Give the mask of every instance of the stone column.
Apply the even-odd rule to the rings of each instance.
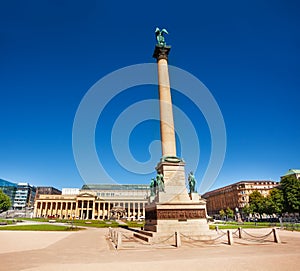
[[[76,219],[76,217],[78,216],[79,219],[79,214],[78,214],[78,200],[76,199],[76,205],[75,205],[75,219]],[[78,214],[78,215],[77,215]]]
[[[45,201],[45,206],[44,217],[47,218],[48,212],[48,201]]]
[[[65,207],[63,213],[64,211],[65,220],[67,218],[68,208],[68,202],[65,202]]]
[[[55,206],[55,215],[57,218],[57,213],[58,205],[58,201],[56,201]]]
[[[153,57],[157,59],[158,75],[159,92],[160,108],[160,130],[161,134],[162,154],[163,157],[172,156],[176,156],[176,145],[174,128],[174,124],[171,95],[169,78],[168,67],[168,56],[171,46],[164,46],[164,47],[156,45]]]
[[[110,219],[110,202],[108,202],[108,209],[107,213],[108,211],[107,218]]]
[[[73,203],[71,200],[70,205],[70,219],[72,219],[73,211]]]
[[[98,216],[97,219],[101,218],[100,217],[100,207],[101,203],[99,202],[98,202],[98,207],[97,212]]]
[[[104,219],[105,213],[105,200],[102,204],[103,209],[102,214],[102,219]]]
[[[86,211],[86,215],[85,219],[89,219],[89,208],[90,200],[87,200],[87,206]]]
[[[93,207],[92,212],[92,219],[95,219],[95,200],[93,200],[93,205],[92,209]]]
[[[129,219],[131,215],[130,210],[130,202],[126,203],[128,204],[127,208],[127,212],[128,212],[127,216]]]
[[[67,217],[68,219],[70,215],[71,218],[72,214],[72,203],[70,200],[68,203],[67,213]]]
[[[38,207],[37,209],[38,205],[38,201],[36,201],[34,207],[34,217],[37,217]]]
[[[43,211],[43,202],[40,202],[40,208],[38,212],[39,213],[39,217],[42,217]]]
[[[84,200],[81,200],[81,210],[80,219],[83,220],[83,211],[84,207],[83,209],[84,205]]]
[[[63,216],[63,211],[62,213],[63,205],[63,201],[61,201],[60,212],[60,217],[62,220]]]

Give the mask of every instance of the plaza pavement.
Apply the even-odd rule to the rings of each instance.
[[[235,244],[231,246],[221,243],[213,245],[190,243],[183,242],[183,246],[179,248],[168,246],[151,246],[140,243],[136,246],[128,246],[124,245],[124,249],[115,250],[107,237],[108,229],[100,229],[90,228],[85,230],[76,232],[54,232],[0,231],[0,270],[10,271],[14,270],[39,271],[52,271],[111,270],[134,271],[163,270],[182,271],[205,270],[273,270],[300,270],[300,232],[279,231],[282,244],[271,243],[273,242],[248,244]],[[253,234],[259,235],[269,232],[269,228],[259,230],[246,230]],[[122,229],[124,235],[128,237],[131,233]]]

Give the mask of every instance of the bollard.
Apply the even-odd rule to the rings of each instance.
[[[240,227],[238,228],[239,238],[242,239],[242,228]]]
[[[281,241],[277,230],[275,229],[277,228],[274,228],[272,229],[274,238],[274,242],[279,243],[281,243]]]
[[[175,246],[178,247],[176,248],[181,247],[181,242],[180,233],[179,232],[175,232]]]
[[[117,234],[117,240],[116,249],[117,249],[121,248],[122,242],[122,234],[123,233],[119,232]]]
[[[227,229],[228,243],[229,245],[233,245],[234,243],[232,235],[232,232],[228,230]]]
[[[113,236],[112,240],[114,244],[116,244],[117,238],[117,234],[116,230],[113,230]]]

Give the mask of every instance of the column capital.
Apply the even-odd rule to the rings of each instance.
[[[153,55],[153,57],[157,59],[158,62],[160,59],[164,59],[168,61],[168,55],[170,51],[171,47],[172,46],[162,46],[156,45],[155,48]]]

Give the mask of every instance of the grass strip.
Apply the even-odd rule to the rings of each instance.
[[[54,225],[44,224],[37,224],[33,225],[25,225],[7,226],[2,226],[1,225],[0,230],[21,231],[76,231],[80,230],[77,228],[73,228],[66,226]]]

